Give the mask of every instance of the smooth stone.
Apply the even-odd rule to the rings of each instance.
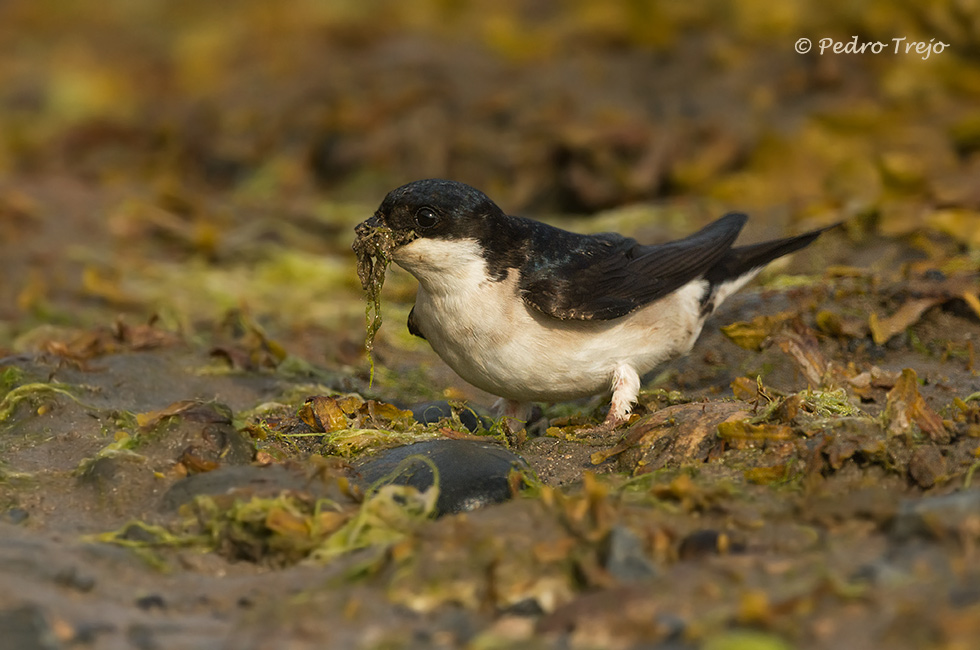
[[[22,508],[14,506],[16,507],[12,507],[0,514],[0,521],[16,525],[25,522],[29,517],[29,512]]]
[[[633,582],[655,577],[658,573],[657,567],[648,556],[640,537],[630,529],[621,525],[616,525],[611,528],[604,542],[601,555],[604,568],[617,580],[621,582]]]
[[[454,408],[446,401],[431,401],[412,405],[410,408],[414,418],[418,422],[425,425],[435,423],[444,418],[452,418]],[[485,428],[489,428],[492,424],[491,420],[470,408],[461,408],[457,410],[460,421],[468,431],[475,432],[480,429],[481,425]]]
[[[511,498],[509,475],[512,470],[524,472],[530,471],[526,461],[500,445],[471,440],[445,439],[421,442],[385,450],[356,464],[353,480],[364,489],[377,484],[409,485],[423,492],[433,485],[432,470],[422,457],[432,462],[438,471],[440,490],[436,506],[438,516],[472,510],[486,505],[503,502]]]

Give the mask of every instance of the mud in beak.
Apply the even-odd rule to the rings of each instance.
[[[357,225],[355,228],[355,233],[358,238],[363,238],[372,232],[377,228],[383,225],[380,213],[376,212],[373,216]]]

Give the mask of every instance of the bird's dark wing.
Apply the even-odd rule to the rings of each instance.
[[[407,327],[410,333],[411,334],[424,340],[427,340],[425,336],[422,332],[417,321],[414,310],[415,306],[413,305],[412,309],[411,309],[407,319]]]
[[[620,317],[667,294],[704,274],[728,252],[747,218],[744,214],[729,213],[687,238],[659,245],[641,245],[634,240],[617,234],[578,235],[551,228],[535,228],[531,234],[535,244],[530,248],[537,254],[528,255],[521,267],[519,288],[524,302],[547,315],[564,320],[608,320]]]

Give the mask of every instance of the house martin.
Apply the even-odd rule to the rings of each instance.
[[[692,348],[707,318],[730,295],[752,279],[768,262],[809,245],[826,228],[791,237],[738,247],[732,247],[748,216],[731,212],[684,239],[648,246],[616,233],[576,234],[531,219],[507,215],[481,191],[459,182],[437,179],[415,181],[389,192],[373,216],[355,227],[359,241],[381,228],[390,229],[391,259],[419,280],[416,302],[408,317],[408,331],[424,339],[457,374],[471,384],[503,399],[496,405],[499,414],[524,422],[532,402],[558,402],[611,392],[611,405],[601,429],[609,430],[626,421],[639,392],[641,375]]]

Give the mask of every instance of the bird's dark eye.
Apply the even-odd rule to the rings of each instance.
[[[421,228],[429,228],[435,225],[439,220],[439,215],[432,209],[428,207],[422,207],[417,210],[415,214],[415,223]]]

